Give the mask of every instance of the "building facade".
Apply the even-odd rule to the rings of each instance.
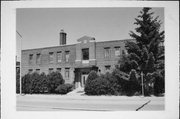
[[[32,49],[22,50],[22,58],[21,60],[22,64],[21,69],[22,67],[22,76],[26,75],[25,74],[34,72],[41,73],[43,72],[47,74],[52,72],[55,71],[59,71],[62,75],[65,81],[65,83],[74,83],[76,88],[79,87],[84,87],[86,80],[88,75],[91,70],[95,70],[103,74],[104,73],[112,71],[112,69],[116,67],[114,66],[116,65],[119,58],[123,53],[126,53],[125,46],[125,42],[128,40],[118,40],[112,41],[96,42],[94,37],[84,36],[77,40],[77,44],[67,45],[66,44],[66,33],[62,30],[61,29],[60,36],[60,44],[59,46],[51,47],[40,48],[36,49]]]

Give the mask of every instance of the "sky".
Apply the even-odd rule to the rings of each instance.
[[[67,44],[73,44],[77,43],[77,39],[78,39],[86,35],[88,36],[95,37],[96,42],[102,41],[117,40],[130,39],[129,33],[132,29],[133,32],[137,26],[133,24],[139,13],[142,8],[135,8],[131,7],[127,8],[127,7],[122,8],[117,8],[22,8],[16,10],[16,29],[23,39],[17,39],[17,49],[29,49],[46,47],[57,46],[59,45],[59,33],[62,28],[67,34]],[[155,13],[154,16],[159,16],[159,19],[164,23],[164,8],[153,8],[151,11]],[[162,24],[162,30],[164,30],[164,26]]]

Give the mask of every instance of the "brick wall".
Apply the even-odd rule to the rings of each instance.
[[[65,74],[65,68],[70,68],[70,78],[65,81],[70,83],[73,82],[74,78],[74,68],[76,56],[75,54],[76,50],[75,45],[65,45],[67,46],[62,46],[54,47],[44,48],[28,50],[23,50],[22,53],[22,76],[26,74],[27,74],[29,69],[33,69],[33,73],[36,69],[40,69],[40,73],[43,72],[45,72],[47,75],[49,72],[49,68],[53,68],[53,69],[55,72],[57,68],[61,68],[61,73],[64,78]],[[59,64],[57,61],[57,52],[60,51],[62,52],[62,60]],[[70,51],[70,53],[69,62],[65,62],[65,51]],[[36,54],[37,54],[40,53],[41,55],[41,59],[40,64],[36,64]],[[49,52],[53,52],[53,63],[49,63]],[[32,64],[29,64],[29,55],[32,54],[33,54]]]
[[[105,73],[106,72],[105,67],[105,66],[110,65],[111,67],[112,70],[115,66],[115,64],[117,64],[117,62],[119,59],[119,57],[115,56],[115,47],[120,47],[120,54],[122,54],[122,50],[125,50],[125,43],[123,41],[117,40],[119,41],[114,41],[100,42],[96,43],[96,57],[97,65],[101,71],[101,73]],[[104,48],[106,48],[109,47],[110,49],[110,56],[109,58],[105,58],[105,52]]]
[[[70,77],[69,79],[65,79],[66,83],[72,83],[74,80],[74,74],[75,68],[82,67],[87,67],[95,65],[101,70],[101,73],[105,73],[106,71],[105,66],[111,66],[111,69],[113,69],[119,58],[120,57],[115,56],[115,47],[120,47],[120,54],[122,54],[122,50],[125,50],[125,45],[124,41],[118,40],[116,41],[96,42],[91,42],[89,41],[85,43],[81,42],[77,44],[71,45],[58,46],[54,47],[41,48],[37,49],[23,50],[22,53],[22,76],[26,74],[27,74],[29,69],[33,69],[33,73],[36,69],[40,69],[40,73],[44,71],[47,75],[49,72],[49,68],[53,68],[53,69],[55,72],[57,68],[61,68],[61,73],[64,78],[65,78],[65,68],[70,68]],[[81,51],[82,53],[82,48],[89,48],[89,63],[85,64],[82,63],[82,56]],[[109,58],[105,58],[104,54],[105,50],[104,49],[105,47],[109,47],[110,49],[110,56]],[[62,52],[62,59],[60,63],[57,62],[57,52],[60,51]],[[69,62],[65,62],[65,51],[70,51],[70,53]],[[53,63],[49,63],[49,52],[53,52]],[[39,54],[40,52],[40,59],[41,59],[39,64],[36,63],[36,54]],[[29,64],[29,55],[32,54],[33,54],[32,64]]]

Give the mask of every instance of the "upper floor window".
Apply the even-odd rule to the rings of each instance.
[[[110,48],[108,47],[106,48],[104,48],[104,56],[105,58],[109,58],[110,56]]]
[[[62,61],[62,52],[60,51],[58,52],[57,53],[57,61],[58,63]]]
[[[40,69],[36,69],[36,73],[40,74],[38,73],[40,73]]]
[[[49,63],[53,63],[54,61],[54,54],[55,53],[51,52],[49,54]]]
[[[65,51],[65,61],[68,62],[69,62],[69,59],[70,51]]]
[[[33,54],[30,54],[29,57],[29,64],[32,64],[33,60]]]
[[[82,60],[89,60],[89,48],[84,48],[86,49],[82,49]]]
[[[70,75],[70,69],[69,68],[65,68],[65,78],[68,79],[69,79]]]
[[[116,57],[120,56],[120,47],[115,47],[115,56],[118,56]]]
[[[36,64],[40,64],[40,53],[38,54],[36,54]]]

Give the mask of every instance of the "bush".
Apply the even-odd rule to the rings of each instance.
[[[48,82],[46,74],[44,72],[40,74],[40,78],[39,83],[40,84],[39,87],[39,92],[42,93],[48,93]]]
[[[126,83],[125,88],[126,95],[131,96],[140,91],[141,88],[138,82],[138,80],[136,70],[132,69],[130,73],[129,79],[130,80]]]
[[[91,93],[92,87],[91,82],[97,78],[98,78],[98,76],[96,72],[92,70],[89,74],[87,78],[84,90],[88,95],[90,91]]]
[[[107,94],[108,87],[108,83],[110,83],[105,79],[101,77],[99,77],[95,79],[91,81],[92,82],[88,84],[88,87],[85,91],[86,94],[89,95],[103,95]]]
[[[89,77],[89,81],[86,83],[85,88],[85,93],[88,95],[117,95],[118,93],[117,88],[118,90],[117,79],[116,81],[115,77],[112,76],[111,73],[107,73],[104,75],[98,76],[94,71],[90,73],[91,75],[87,77]]]
[[[154,88],[154,95],[157,96],[158,96],[164,93],[165,91],[165,86],[164,77],[159,73],[155,73],[157,74],[153,77],[155,77]]]
[[[117,81],[117,91],[119,94],[120,95],[126,95],[127,94],[128,86],[127,88],[129,81],[129,75],[123,72],[118,69],[116,69],[112,72],[113,78],[114,76]]]
[[[47,92],[47,79],[45,74],[44,73],[40,74],[39,74],[35,72],[35,73],[30,74],[26,74],[26,75],[22,77],[22,88],[23,86],[22,91],[22,93],[31,93],[29,94],[36,93],[43,93]]]
[[[47,75],[48,87],[48,92],[51,93],[56,93],[55,89],[59,86],[59,85],[64,84],[65,81],[64,80],[61,74],[62,73],[57,72],[53,72]]]
[[[100,76],[108,81],[108,83],[107,88],[108,86],[107,94],[110,95],[117,95],[119,91],[120,87],[120,84],[119,86],[118,81],[114,75],[111,75],[113,74],[108,72],[104,75],[102,75]]]
[[[71,84],[61,84],[63,85],[59,85],[56,89],[56,91],[55,89],[56,93],[61,94],[66,94],[71,91],[73,90],[73,85]]]
[[[16,73],[16,93],[19,94],[20,92],[20,70],[17,70]]]
[[[144,92],[145,96],[148,96],[154,94],[156,96],[158,96],[164,93],[165,92],[165,88],[164,84],[165,86],[164,77],[164,73],[162,72],[154,72],[152,73],[148,73],[144,78]]]

